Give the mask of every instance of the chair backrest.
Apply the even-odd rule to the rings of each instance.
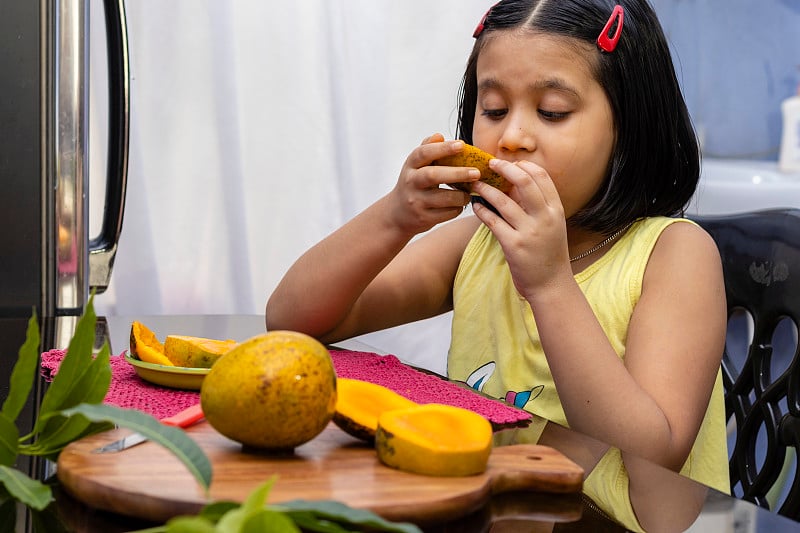
[[[697,216],[691,217],[711,234],[719,248],[723,265],[728,307],[728,332],[722,366],[725,391],[726,414],[730,428],[735,420],[735,439],[730,454],[731,489],[734,495],[798,520],[800,516],[800,475],[798,471],[797,452],[800,447],[800,358],[797,340],[797,326],[800,322],[800,209],[774,209],[724,216]]]

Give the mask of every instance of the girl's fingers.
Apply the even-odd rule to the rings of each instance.
[[[423,139],[423,140],[421,144],[423,145],[435,142],[443,142],[444,140],[444,136],[440,133],[435,133]]]
[[[406,167],[414,172],[414,178],[419,188],[434,188],[442,184],[467,183],[480,179],[480,172],[476,168],[468,167],[454,167],[433,165],[435,161],[444,157],[460,153],[464,147],[464,142],[459,140],[444,141],[440,134],[435,134],[423,140],[422,144],[410,153],[406,162]]]
[[[510,182],[514,185],[517,190],[523,193],[529,190],[533,192],[538,192],[538,181],[542,178],[550,178],[545,170],[537,165],[526,161],[519,161],[514,163],[498,159],[492,159],[489,164],[490,168],[504,176]]]
[[[526,172],[535,182],[542,194],[545,201],[548,205],[553,205],[556,199],[560,205],[560,198],[554,183],[549,174],[541,167],[529,161],[520,161],[518,164],[519,168]]]
[[[523,161],[514,163],[495,159],[490,164],[492,169],[504,176],[514,187],[506,194],[482,182],[472,183],[472,191],[482,197],[498,211],[500,216],[510,227],[519,229],[530,222],[531,217],[541,220],[551,217],[563,218],[563,212],[559,196],[554,184],[546,170],[534,163]],[[487,214],[486,219],[492,219]]]
[[[482,196],[471,198],[472,210],[476,217],[482,221],[491,231],[497,235],[503,233],[508,226],[502,217],[491,208],[498,209],[489,200]],[[485,203],[492,205],[492,208],[488,207]]]
[[[494,207],[498,212],[504,216],[509,212],[510,208],[517,204],[509,196],[495,188],[483,182],[478,181],[472,184],[472,191]]]
[[[459,140],[443,141],[445,140],[433,140],[435,136],[431,136],[418,147],[411,152],[408,159],[408,164],[413,168],[421,168],[429,165],[434,161],[443,157],[459,153],[463,150],[464,142]]]
[[[514,163],[493,158],[490,162],[490,168],[504,177],[507,181],[513,185],[507,196],[501,193],[502,198],[509,198],[519,205],[524,212],[531,213],[545,205],[546,200],[537,180],[530,174],[538,172],[547,173],[535,165],[523,168],[520,162]],[[472,191],[482,195],[490,195],[494,199],[499,194],[483,187],[478,191],[474,183]],[[486,199],[492,201],[489,197]]]

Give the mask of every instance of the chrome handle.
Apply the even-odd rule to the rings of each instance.
[[[130,101],[130,84],[128,42],[124,0],[105,0],[104,5],[108,55],[109,97],[109,119],[106,196],[104,213],[100,233],[89,241],[89,285],[97,293],[103,293],[108,287],[122,227],[126,192],[129,151]]]

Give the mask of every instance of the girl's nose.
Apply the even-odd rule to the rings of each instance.
[[[519,117],[513,117],[507,124],[502,133],[499,144],[501,150],[511,152],[523,151],[532,152],[536,149],[536,141],[533,120]]]

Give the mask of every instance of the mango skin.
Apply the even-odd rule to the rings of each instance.
[[[480,180],[507,194],[512,185],[503,177],[489,168],[489,162],[494,156],[471,145],[465,144],[462,152],[436,160],[433,164],[441,166],[472,167],[477,168],[481,174]],[[448,185],[465,192],[470,192],[470,188],[469,183],[452,183]]]
[[[323,431],[333,417],[337,398],[335,369],[329,352],[319,341],[302,333],[290,331],[275,331],[253,337],[235,346],[215,363],[203,381],[200,395],[202,408],[206,419],[218,432],[250,449],[269,451],[285,452],[309,441]]]

